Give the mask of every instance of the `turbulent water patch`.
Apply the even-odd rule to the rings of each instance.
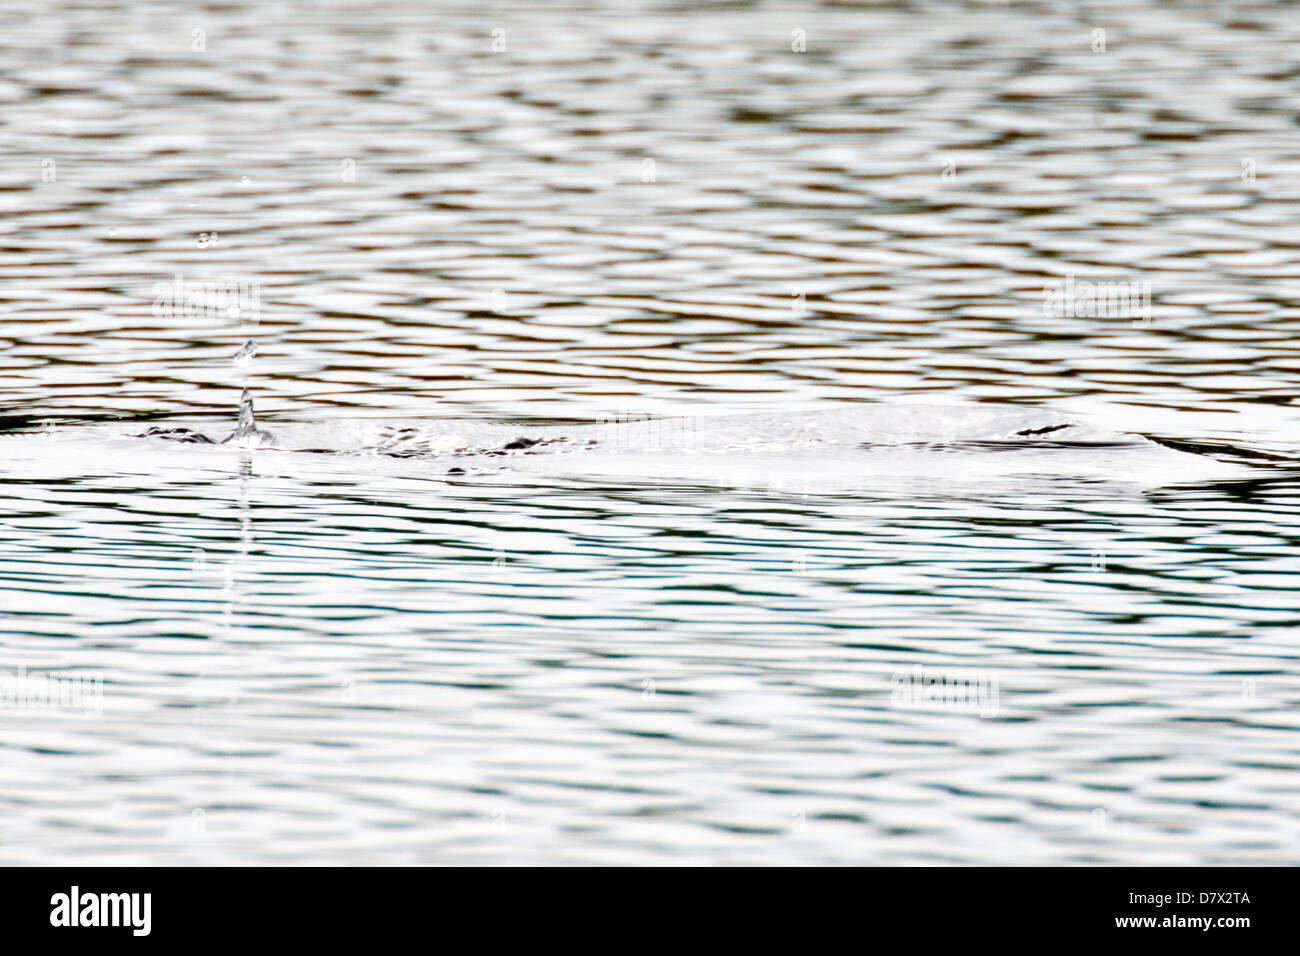
[[[788,413],[658,419],[628,422],[530,426],[463,420],[424,422],[416,420],[285,424],[267,432],[256,425],[250,399],[243,397],[237,429],[222,439],[188,426],[153,426],[133,437],[201,444],[235,444],[295,451],[369,453],[406,457],[525,454],[589,450],[691,454],[730,454],[739,452],[790,453],[814,449],[866,449],[883,446],[1040,448],[1045,447],[1146,447],[1152,444],[1139,436],[1109,432],[1044,410],[991,406],[866,405],[811,413]]]
[[[733,485],[757,482],[775,486],[841,486],[894,475],[963,479],[995,475],[1034,475],[1115,480],[1149,485],[1244,476],[1250,465],[1245,460],[1198,454],[1195,442],[1182,448],[1076,421],[1051,410],[991,405],[946,406],[863,404],[812,412],[706,416],[595,423],[520,424],[469,419],[417,419],[258,423],[246,395],[234,430],[199,422],[67,426],[41,432],[42,440],[111,442],[108,454],[122,457],[187,448],[195,452],[287,454],[285,469],[309,470],[307,455],[340,457],[365,470],[384,471],[383,462],[406,462],[420,474],[453,476],[515,471],[630,481],[692,479]]]

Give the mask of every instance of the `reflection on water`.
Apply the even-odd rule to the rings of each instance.
[[[398,3],[15,8],[0,12],[0,341],[0,862],[1293,863],[1300,806],[1296,587],[1300,570],[1295,411],[1300,149],[1294,124],[1300,23],[1286,4],[537,4],[496,6]],[[231,432],[246,377],[263,423],[404,416],[584,421],[683,413],[820,409],[835,401],[997,402],[1048,407],[1234,461],[1227,472],[1008,474],[1005,468],[831,475],[814,459],[716,474],[527,468],[451,477],[422,461],[80,442],[76,426],[112,418],[208,420]]]

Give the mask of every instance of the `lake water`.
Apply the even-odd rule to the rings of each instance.
[[[1278,864],[1300,861],[1300,453],[1295,399],[1300,362],[1300,19],[1288,3],[633,3],[439,3],[5,4],[0,24],[0,863]],[[576,454],[451,475],[446,461],[96,440],[97,429],[188,424],[228,434],[246,382],[265,426],[399,418],[549,426],[910,403],[1039,407],[1208,453],[1142,458],[914,451],[904,466],[867,469],[799,452],[693,458],[678,452],[610,460]]]

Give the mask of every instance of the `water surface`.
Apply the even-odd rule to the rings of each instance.
[[[0,708],[0,863],[1242,864],[1296,862],[1300,806],[1296,385],[1300,323],[1299,21],[1287,4],[637,3],[426,4],[8,5],[0,13],[0,680],[92,678],[103,691],[90,708],[13,701]],[[247,382],[264,424],[463,419],[521,427],[902,403],[1023,405],[1213,453],[1081,468],[930,450],[872,471],[796,455],[566,459],[459,475],[420,459],[89,441],[96,429],[190,423],[228,433]],[[1099,316],[1044,308],[1050,290],[1066,282],[1146,283],[1148,315]],[[166,298],[180,286],[244,290],[213,309]],[[964,702],[912,693],[934,680],[978,691]]]

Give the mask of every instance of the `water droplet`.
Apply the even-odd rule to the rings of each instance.
[[[256,346],[254,340],[250,339],[245,341],[236,353],[234,357],[234,362],[237,367],[245,367],[249,365],[256,353]]]
[[[239,182],[239,186],[247,186],[251,185],[251,181],[248,176],[242,176]]]
[[[108,229],[108,234],[111,238],[116,235],[116,230],[113,226]]]

